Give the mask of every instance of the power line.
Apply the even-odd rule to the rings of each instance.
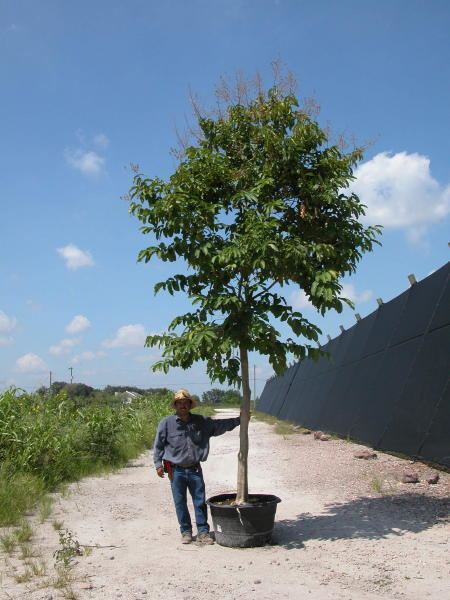
[[[222,384],[209,381],[201,382],[189,382],[182,380],[183,381],[171,382],[146,382],[149,383],[153,383],[155,387],[178,386],[182,384],[183,385],[224,385]],[[267,378],[256,378],[255,381],[267,381]],[[109,385],[115,387],[111,382],[107,383],[101,383],[98,385]]]

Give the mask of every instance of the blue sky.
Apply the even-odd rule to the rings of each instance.
[[[138,163],[145,175],[167,177],[176,165],[169,152],[176,143],[175,129],[190,115],[189,87],[209,106],[219,77],[241,70],[251,77],[258,69],[269,82],[270,62],[278,58],[297,76],[300,97],[314,96],[321,107],[320,122],[370,145],[358,170],[355,188],[368,208],[368,221],[384,224],[383,246],[364,258],[356,275],[343,281],[361,316],[374,311],[377,298],[390,299],[408,287],[407,275],[413,271],[419,280],[449,260],[450,170],[449,160],[450,102],[450,4],[445,0],[350,1],[252,0],[81,1],[74,3],[45,0],[2,0],[0,16],[0,91],[2,120],[0,142],[0,388],[10,385],[33,389],[52,380],[67,380],[72,366],[74,379],[100,388],[108,384],[185,387],[198,394],[211,387],[201,364],[184,373],[174,370],[165,376],[148,370],[156,351],[142,347],[145,334],[163,330],[171,318],[189,305],[181,298],[152,294],[153,285],[167,273],[164,264],[137,265],[137,252],[147,244],[122,197],[133,181],[129,163]],[[312,320],[321,324],[324,340],[356,322],[352,310],[318,319],[300,290],[288,289],[285,294]],[[253,355],[259,394],[271,371],[265,358]]]

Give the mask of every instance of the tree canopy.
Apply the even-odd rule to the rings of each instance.
[[[203,393],[201,401],[206,404],[229,404],[231,405],[240,404],[242,400],[242,397],[239,391],[231,389],[225,390],[217,388],[214,388]]]
[[[152,235],[153,243],[139,253],[138,260],[147,262],[154,258],[171,262],[182,260],[181,272],[156,284],[155,291],[185,292],[193,302],[194,310],[173,319],[166,333],[147,337],[147,345],[163,347],[162,359],[153,367],[167,372],[170,367],[188,368],[197,360],[205,361],[210,379],[233,384],[241,381],[240,364],[234,349],[255,350],[267,356],[275,372],[280,373],[286,369],[286,356],[290,354],[299,359],[321,353],[314,343],[321,331],[285,300],[282,287],[292,282],[304,291],[314,307],[323,314],[330,308],[340,312],[347,299],[341,297],[341,276],[354,272],[363,252],[372,251],[379,227],[365,227],[360,220],[365,207],[348,187],[353,178],[353,168],[362,157],[361,148],[346,152],[328,139],[328,134],[306,110],[301,109],[295,94],[283,94],[276,85],[266,93],[261,91],[245,103],[230,104],[218,117],[197,115],[201,134],[196,145],[189,146],[172,175],[166,180],[136,174],[131,192],[130,211],[142,222],[142,233]],[[277,320],[286,323],[293,335],[283,339],[275,324]]]

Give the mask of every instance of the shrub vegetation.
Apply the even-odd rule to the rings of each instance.
[[[207,404],[221,405],[230,406],[240,406],[242,398],[242,396],[240,392],[236,390],[232,389],[225,390],[216,388],[214,388],[208,391],[207,391],[202,394],[202,403]]]
[[[156,425],[163,416],[170,413],[170,392],[163,390],[142,396],[128,405],[122,405],[112,401],[109,404],[105,395],[92,402],[87,403],[62,391],[55,394],[42,391],[31,394],[12,388],[0,394],[0,526],[16,524],[24,512],[31,509],[48,492],[54,490],[63,482],[78,480],[84,476],[123,465],[152,444]]]

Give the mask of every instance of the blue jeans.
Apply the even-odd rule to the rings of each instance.
[[[209,526],[207,520],[207,508],[205,500],[205,486],[202,472],[200,467],[183,468],[178,466],[174,466],[173,471],[173,478],[171,482],[172,493],[181,533],[192,531],[192,525],[187,503],[187,490],[189,490],[194,506],[196,524],[198,533],[209,533]]]

